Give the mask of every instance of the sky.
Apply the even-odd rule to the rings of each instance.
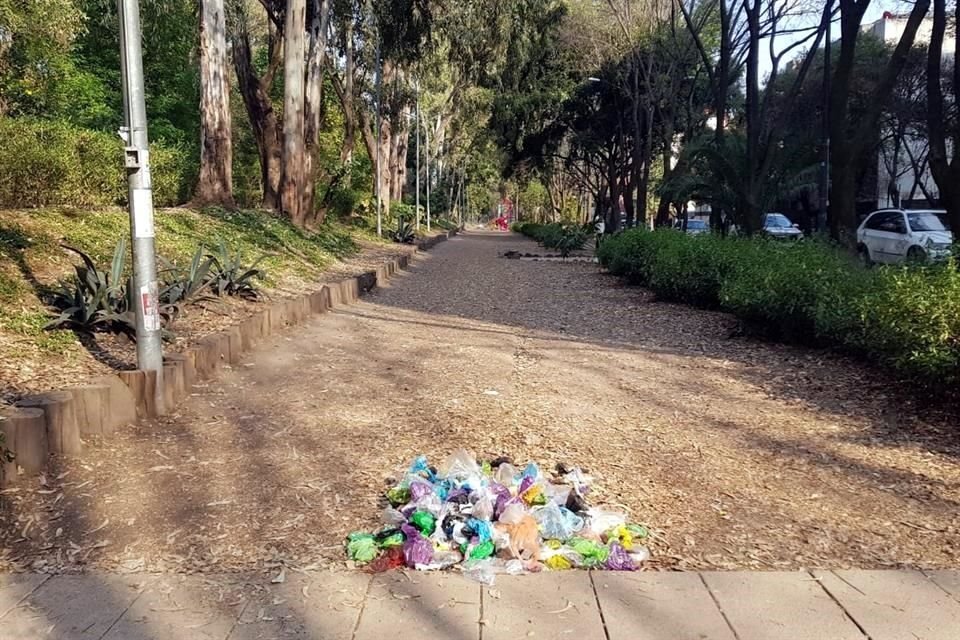
[[[890,11],[896,13],[908,13],[911,7],[910,3],[894,0],[873,0],[865,15],[863,25],[870,24],[881,18],[885,11]],[[772,62],[769,55],[763,55],[760,61],[760,77],[765,81],[772,68]],[[802,38],[804,34],[793,36],[783,36],[777,39],[777,50],[780,50],[798,38]],[[832,39],[836,40],[839,36],[839,24],[835,22],[833,28]],[[801,47],[790,53],[795,56],[802,54],[805,49]],[[811,16],[811,26],[817,22],[818,17]],[[768,45],[764,45],[765,53],[769,51]],[[781,68],[788,61],[784,59],[781,63]]]

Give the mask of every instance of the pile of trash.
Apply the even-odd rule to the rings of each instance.
[[[490,585],[498,573],[512,574],[581,568],[634,571],[651,556],[644,543],[650,534],[645,526],[627,523],[626,515],[589,505],[590,479],[581,469],[559,464],[549,480],[533,462],[518,470],[507,457],[480,464],[471,453],[461,449],[450,456],[439,469],[430,466],[425,456],[416,458],[401,481],[385,493],[390,505],[383,511],[384,528],[374,533],[355,532],[348,536],[346,547],[348,558],[376,573],[405,566],[419,570],[437,570],[458,567],[469,577]]]

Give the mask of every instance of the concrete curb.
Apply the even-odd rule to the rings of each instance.
[[[109,435],[122,426],[140,419],[152,419],[162,415],[155,403],[156,377],[152,371],[126,370],[96,378],[66,390],[52,391],[23,399],[13,407],[0,409],[0,431],[6,435],[7,446],[16,454],[21,451],[22,478],[40,473],[45,469],[48,452],[69,455],[81,455],[81,434]],[[205,337],[182,353],[167,354],[164,359],[164,387],[162,391],[167,414],[189,397],[195,381],[214,379],[223,364],[237,364],[242,356],[265,338],[302,323],[311,317],[339,307],[356,303],[363,294],[386,284],[393,275],[409,267],[409,256],[404,255],[385,262],[372,271],[324,285],[316,291],[275,302],[232,327]],[[417,242],[417,250],[426,251],[455,235],[457,231],[448,231]],[[17,480],[16,465],[0,463],[0,486],[10,485]]]

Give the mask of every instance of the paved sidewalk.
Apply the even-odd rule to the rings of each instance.
[[[321,640],[517,640],[523,638],[594,640],[903,640],[955,640],[960,637],[960,571],[900,571],[640,573],[570,572],[499,578],[493,587],[483,587],[458,575],[395,572],[372,577],[361,573],[305,573],[287,570],[273,579],[236,574],[203,576],[139,575],[0,575],[0,635],[1,639],[218,640],[302,639]]]

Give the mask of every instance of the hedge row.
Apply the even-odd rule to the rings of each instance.
[[[79,128],[62,122],[19,118],[0,118],[0,207],[16,208],[55,205],[86,206],[105,206],[125,204],[127,197],[127,185],[123,162],[123,143],[117,135]],[[153,143],[150,156],[155,205],[170,206],[179,204],[188,198],[196,175],[195,159],[185,150]]]
[[[653,290],[660,298],[729,311],[752,327],[776,339],[839,348],[861,355],[908,375],[950,382],[960,381],[960,274],[953,263],[918,267],[885,267],[866,270],[841,250],[817,242],[783,243],[761,240],[724,238],[713,235],[693,236],[670,230],[651,231],[636,229],[611,237],[599,248],[599,262],[612,273]]]

